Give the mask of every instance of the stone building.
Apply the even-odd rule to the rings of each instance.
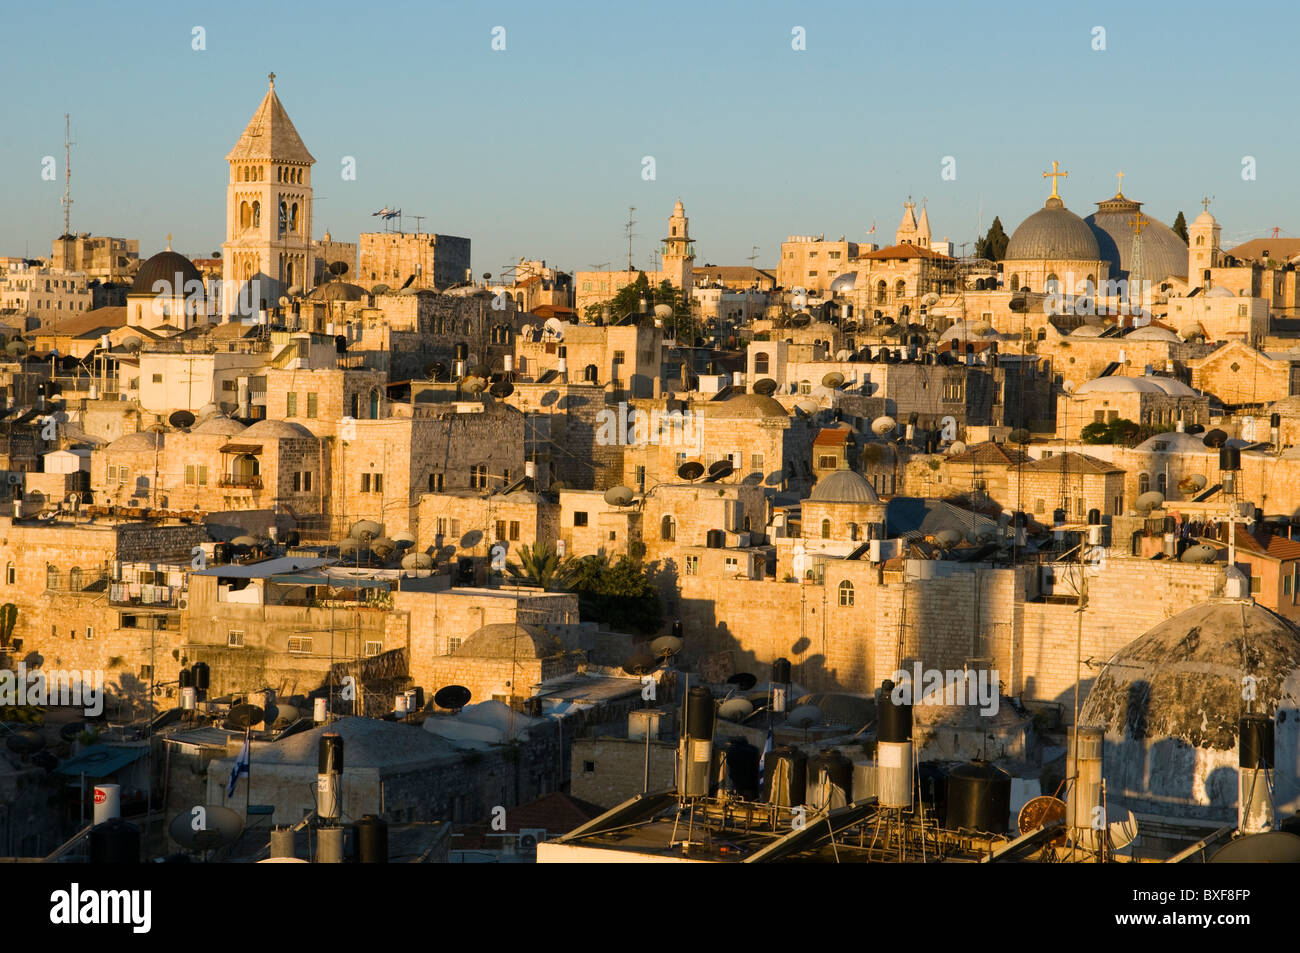
[[[107,282],[118,282],[129,278],[139,265],[139,240],[101,236],[92,236],[88,232],[72,235],[61,235],[53,240],[50,265],[54,270],[84,273],[89,279]]]
[[[644,272],[651,289],[656,288],[665,280],[682,293],[684,299],[690,302],[694,283],[694,244],[689,232],[689,220],[679,198],[670,217],[668,235],[662,240],[661,255],[661,267],[657,270]],[[611,300],[623,287],[637,282],[640,271],[630,268],[617,271],[576,271],[573,276],[575,292],[574,308],[581,315],[588,306]],[[610,320],[618,321],[624,315],[611,315]]]
[[[1181,422],[1186,425],[1209,423],[1210,399],[1175,378],[1157,375],[1144,375],[1140,377],[1113,376],[1097,378],[1081,385],[1058,404],[1057,435],[1068,440],[1078,439],[1083,428],[1094,423],[1107,423],[1117,420],[1128,420],[1141,426],[1168,427]]]
[[[1241,341],[1229,341],[1201,357],[1188,359],[1187,363],[1193,387],[1218,398],[1226,409],[1241,410],[1255,409],[1300,393],[1300,351],[1264,351]]]
[[[406,287],[440,290],[472,280],[470,253],[471,241],[467,238],[429,233],[408,234],[404,232],[362,232],[360,236],[358,270],[355,279],[370,288],[383,284],[395,290]]]
[[[80,272],[66,272],[31,264],[11,265],[0,271],[0,308],[10,309],[34,317],[41,323],[53,322],[92,310],[93,306],[92,294],[85,274]]]
[[[583,657],[581,653],[566,651],[562,641],[540,627],[521,622],[487,623],[471,632],[451,655],[427,659],[426,664],[430,683],[439,686],[456,683],[469,689],[474,700],[481,701],[492,699],[511,704],[532,697],[534,687],[548,680],[575,673]]]
[[[415,548],[423,552],[431,547],[439,557],[451,560],[467,557],[489,558],[500,543],[509,559],[515,559],[519,550],[532,547],[535,543],[552,544],[559,538],[560,506],[547,501],[530,490],[522,488],[506,492],[485,493],[470,489],[420,494],[418,506],[418,530]]]
[[[1053,524],[1056,510],[1063,510],[1065,522],[1084,523],[1094,510],[1102,516],[1123,514],[1125,503],[1125,471],[1120,467],[1084,454],[1067,452],[1007,468],[1007,497],[1003,504],[1031,514],[1040,523]]]
[[[1026,218],[1012,233],[1003,260],[1003,286],[1011,292],[1027,290],[1070,295],[1085,294],[1090,286],[1094,294],[1109,278],[1109,263],[1103,258],[1096,236],[1086,221],[1067,209],[1057,190],[1057,177],[1068,173],[1045,173],[1053,178],[1053,189],[1043,208]]]
[[[598,385],[615,394],[641,398],[659,397],[663,371],[663,330],[655,326],[563,324],[558,334],[537,326],[515,339],[515,370],[540,383],[556,379]]]
[[[851,262],[859,256],[859,243],[846,241],[843,237],[837,241],[826,241],[824,236],[809,236],[791,235],[781,245],[781,255],[776,277],[778,287],[790,290],[802,287],[810,294],[820,296],[828,293],[833,279],[852,270]]]

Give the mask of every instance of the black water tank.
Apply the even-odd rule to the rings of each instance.
[[[353,826],[353,849],[355,862],[366,864],[388,863],[388,825],[386,821],[372,813],[361,817]]]
[[[688,737],[698,740],[712,740],[716,721],[716,706],[711,691],[707,688],[699,686],[689,689],[687,700],[686,728]]]
[[[1280,413],[1273,413],[1270,418],[1270,428],[1280,428],[1281,418]]]
[[[1256,713],[1244,715],[1239,721],[1239,766],[1243,768],[1272,768],[1274,764],[1274,726],[1272,721],[1267,715]]]
[[[719,754],[719,772],[722,789],[745,800],[752,801],[757,799],[759,783],[759,749],[741,737],[732,737],[720,747]]]
[[[838,750],[830,749],[819,753],[809,760],[808,777],[811,783],[815,785],[819,782],[821,775],[825,774],[829,779],[831,784],[842,790],[846,804],[852,801],[853,763]]]
[[[194,687],[201,691],[207,691],[210,685],[210,669],[207,663],[203,662],[196,662],[192,667],[194,682]]]
[[[912,706],[910,700],[900,705],[893,699],[895,684],[887,679],[882,685],[878,707],[877,739],[882,742],[891,743],[900,743],[910,741],[912,733]]]
[[[89,849],[89,861],[93,864],[107,864],[140,863],[140,832],[138,827],[119,818],[114,818],[92,828],[88,835]]]
[[[183,689],[188,688],[193,688],[195,683],[194,674],[190,669],[181,669],[179,673],[179,687]]]
[[[706,548],[724,548],[726,537],[725,531],[717,529],[712,529],[707,532],[706,539]]]
[[[976,761],[956,767],[949,775],[947,781],[947,798],[945,826],[951,829],[973,830],[988,833],[1004,834],[1008,830],[1011,789],[1011,779],[1008,774],[988,762]]]
[[[1236,447],[1222,446],[1219,452],[1219,467],[1221,471],[1236,471],[1240,470],[1240,449]]]
[[[426,700],[424,690],[422,686],[417,686],[414,688],[415,696],[415,711],[421,711],[424,709]]]
[[[343,739],[335,733],[325,733],[320,738],[318,748],[318,774],[342,773],[344,769],[343,748]]]
[[[786,658],[782,657],[774,661],[772,665],[772,676],[771,681],[776,684],[787,685],[791,683],[791,664]]]
[[[804,804],[806,799],[807,758],[803,753],[793,746],[777,746],[767,753],[763,761],[762,800],[782,806],[792,807]]]

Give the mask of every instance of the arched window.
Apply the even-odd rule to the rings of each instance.
[[[838,588],[839,605],[842,607],[852,607],[854,604],[854,587],[851,581],[844,580],[839,583]]]
[[[903,297],[906,292],[906,282],[902,279],[898,279],[895,284],[895,293],[896,297]]]
[[[661,525],[661,538],[665,541],[675,541],[676,525],[673,515],[666,515],[662,518]]]
[[[825,539],[829,539],[831,535],[831,521],[828,519],[823,519],[821,526],[821,538]]]
[[[1044,341],[1046,338],[1046,331],[1045,327],[1041,327],[1037,329],[1037,339],[1040,341]]]
[[[767,352],[758,352],[755,357],[755,374],[765,375],[769,373],[769,356]]]
[[[1157,474],[1157,489],[1162,495],[1167,493],[1167,474],[1163,471]]]
[[[280,236],[285,233],[288,222],[288,204],[282,200],[279,204],[279,210],[278,229]]]
[[[13,586],[16,582],[16,573],[14,563],[11,561],[7,563],[5,576],[6,584]]]
[[[1198,246],[1202,246],[1204,243],[1204,236],[1199,235],[1196,237],[1195,244]]]
[[[260,227],[260,201],[254,201],[252,207],[252,227],[256,228]]]
[[[598,379],[598,367],[594,364],[589,364],[584,369],[584,381],[592,383],[596,383]]]
[[[884,302],[887,296],[887,284],[884,280],[880,280],[877,284],[876,293],[877,302]]]
[[[1045,290],[1050,294],[1058,293],[1060,284],[1058,277],[1054,273],[1050,273],[1047,277],[1045,283]]]
[[[1012,274],[1010,281],[1010,288],[1013,292],[1019,290],[1020,283],[1019,274]]]
[[[57,567],[48,564],[47,569],[47,589],[56,590],[60,588],[61,576],[60,572]]]
[[[859,536],[859,529],[858,524],[851,522],[848,525],[849,538],[852,542],[858,540]]]
[[[240,207],[239,218],[241,228],[246,229],[250,227],[252,220],[251,209],[249,203],[245,201],[241,203]]]
[[[1150,477],[1148,473],[1143,472],[1139,474],[1138,481],[1138,491],[1139,495],[1146,493],[1150,490]]]
[[[68,582],[68,586],[70,590],[79,591],[83,588],[83,575],[80,567],[74,567],[69,571]]]
[[[289,227],[288,229],[290,233],[296,233],[298,230],[298,203],[295,202],[291,205],[289,218]]]

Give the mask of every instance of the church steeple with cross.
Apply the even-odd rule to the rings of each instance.
[[[279,299],[295,289],[300,293],[310,290],[316,266],[311,242],[313,201],[310,170],[316,161],[305,146],[275,90],[276,73],[268,73],[268,91],[227,157],[229,169],[226,240],[223,244],[223,314],[229,317],[242,316],[278,306]]]

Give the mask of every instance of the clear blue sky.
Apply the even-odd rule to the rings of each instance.
[[[637,206],[633,261],[644,268],[679,194],[686,204],[700,263],[743,264],[757,244],[760,264],[772,265],[787,233],[861,239],[875,220],[877,240],[892,241],[904,197],[927,198],[936,238],[973,239],[982,206],[985,227],[998,214],[1009,232],[1049,194],[1041,174],[1055,158],[1070,175],[1060,186],[1068,206],[1083,216],[1115,191],[1115,171],[1125,171],[1124,190],[1166,223],[1210,194],[1227,240],[1244,240],[1279,225],[1285,235],[1300,235],[1300,192],[1292,178],[1300,139],[1290,105],[1299,12],[1289,4],[1124,3],[622,3],[260,2],[109,4],[88,1],[8,4],[0,155],[0,254],[45,255],[62,226],[63,113],[73,114],[73,230],[138,238],[143,256],[161,250],[170,231],[177,251],[208,255],[223,241],[227,154],[262,97],[270,69],[285,107],[315,158],[316,229],[349,240],[377,225],[369,213],[388,204],[425,216],[423,229],[471,237],[476,275],[529,255],[569,269],[626,260],[626,207]],[[58,181],[40,180],[45,155],[58,158]],[[356,156],[357,181],[341,180],[341,157]],[[941,181],[941,160],[956,157],[956,181]],[[1257,179],[1242,181],[1242,157],[1256,158]],[[506,27],[506,51],[491,50],[494,26]],[[806,51],[790,48],[795,25],[806,28]],[[640,177],[645,154],[656,159],[656,181]],[[206,30],[206,51],[191,50],[193,27]],[[1105,27],[1106,51],[1092,50],[1093,27]]]

